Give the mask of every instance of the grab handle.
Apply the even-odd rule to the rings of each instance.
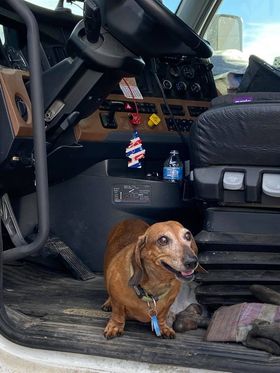
[[[22,0],[5,0],[10,6],[23,20],[27,28],[27,41],[30,72],[30,86],[32,107],[33,129],[35,169],[36,191],[37,199],[38,233],[34,241],[28,244],[9,249],[3,252],[3,263],[21,259],[38,251],[45,243],[49,234],[49,205],[48,182],[46,143],[44,115],[41,62],[40,55],[40,44],[38,24],[32,12]]]

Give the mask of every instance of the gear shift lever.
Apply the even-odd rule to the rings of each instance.
[[[92,43],[96,43],[99,39],[101,27],[101,14],[100,9],[94,0],[86,0],[84,6],[84,20],[85,30],[88,41]]]

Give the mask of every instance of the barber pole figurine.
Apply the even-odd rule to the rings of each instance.
[[[141,160],[145,158],[145,155],[146,151],[143,147],[142,145],[142,141],[137,131],[134,131],[132,139],[131,138],[130,143],[126,150],[126,156],[130,159],[128,162],[128,167],[131,168],[138,168],[138,169],[142,168],[142,165]]]

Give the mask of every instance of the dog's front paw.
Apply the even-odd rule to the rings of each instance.
[[[123,335],[124,331],[123,327],[118,326],[114,321],[110,320],[107,325],[104,331],[104,337],[107,339],[111,339],[115,337],[119,337]]]
[[[175,331],[170,327],[167,325],[163,325],[165,326],[161,327],[161,334],[162,338],[169,339],[175,339],[176,335]]]

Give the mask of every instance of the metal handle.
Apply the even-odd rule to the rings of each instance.
[[[37,22],[33,14],[27,6],[22,0],[5,0],[10,6],[23,20],[27,28],[27,41],[29,61],[30,71],[30,82],[32,107],[33,127],[34,150],[35,166],[36,191],[37,197],[38,227],[38,233],[35,239],[32,243],[13,248],[3,252],[3,259],[4,263],[10,261],[21,259],[38,251],[43,246],[47,239],[49,234],[49,206],[48,183],[46,145],[43,99],[42,78],[40,51],[39,31]]]

